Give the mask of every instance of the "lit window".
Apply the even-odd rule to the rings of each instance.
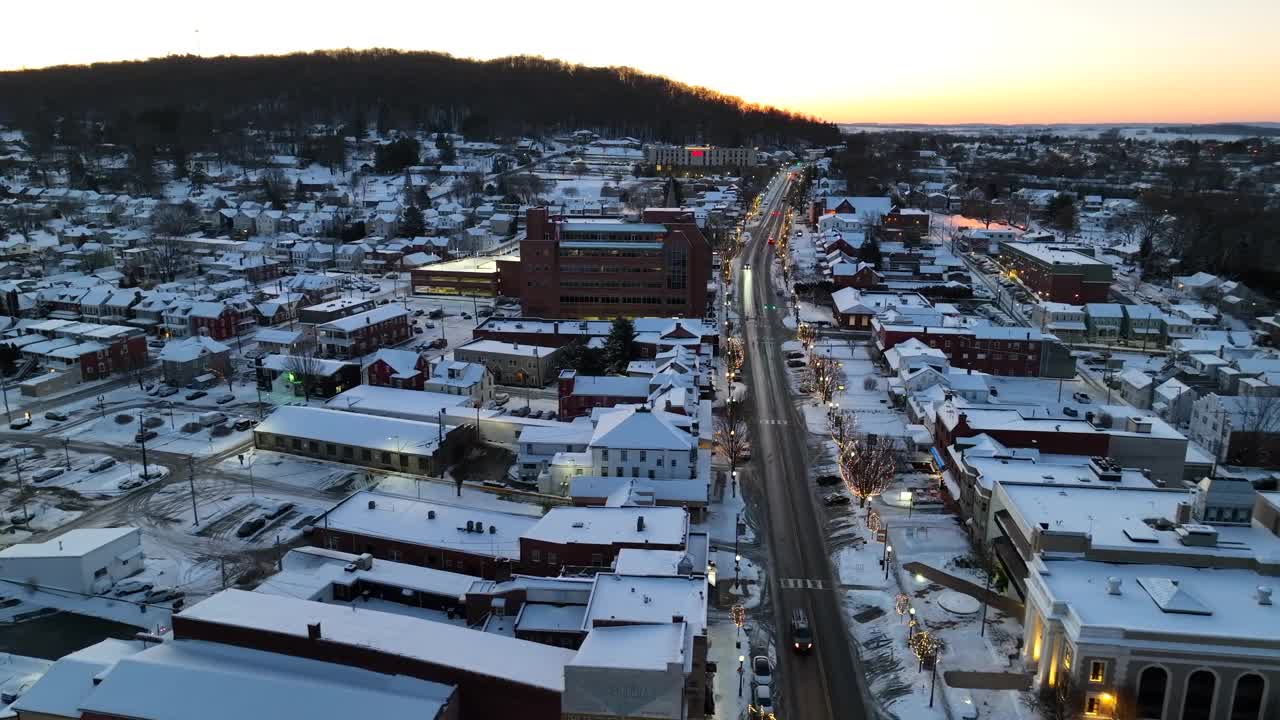
[[[1089,679],[1090,682],[1097,683],[1103,682],[1106,674],[1106,662],[1096,660],[1091,662],[1090,666]]]

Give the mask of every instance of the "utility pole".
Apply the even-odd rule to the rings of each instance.
[[[190,492],[193,514],[193,524],[198,526],[199,522],[194,483],[194,457],[189,454],[188,459]]]
[[[146,452],[146,434],[147,430],[144,424],[144,417],[140,411],[139,416],[139,431],[138,436],[140,443],[141,453],[141,457],[143,468],[142,479],[146,480],[149,475],[148,464]]]
[[[14,457],[15,468],[19,486],[19,493],[23,498],[23,519],[24,523],[28,523],[30,519],[25,490],[21,469],[21,461],[25,454],[25,447],[19,455]]]
[[[66,463],[67,470],[71,470],[71,462],[69,456],[69,452],[68,448],[69,444],[69,438],[62,438],[62,443],[64,450],[64,455]]]
[[[0,380],[0,394],[2,394],[4,403],[7,422],[12,422],[12,416],[7,396],[8,382],[7,380]]]

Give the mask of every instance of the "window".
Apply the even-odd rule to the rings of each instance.
[[[532,562],[536,563],[541,562],[541,550],[535,549],[531,551],[530,557]]]
[[[294,437],[291,441],[291,445],[294,450],[301,450],[301,441]]]
[[[655,477],[655,471],[653,470],[648,470],[648,478],[650,479],[654,479]]]
[[[621,452],[621,460],[625,462],[626,461],[628,460],[628,452],[625,448]]]
[[[399,455],[400,464],[401,468],[407,469],[409,465],[409,457],[404,454]]]
[[[634,465],[631,469],[632,473],[631,473],[633,478],[638,478],[639,476],[639,467]]]
[[[400,551],[396,549],[392,549],[388,551],[389,559],[395,562],[400,562],[402,556]]]
[[[624,476],[624,468],[621,466],[617,466],[616,471],[616,475],[620,477]]]
[[[609,460],[609,452],[608,448],[601,448],[601,458],[604,462]]]
[[[600,567],[604,565],[603,558],[603,553],[593,553],[591,556],[591,561],[592,565],[596,567]]]
[[[1216,677],[1209,670],[1198,670],[1190,675],[1187,681],[1183,704],[1182,720],[1210,720],[1216,686]]]
[[[1063,657],[1063,667],[1068,670],[1072,667],[1073,653],[1070,645],[1065,645]]]
[[[1085,714],[1091,716],[1097,715],[1101,712],[1102,704],[1098,695],[1094,694],[1090,694],[1086,699],[1085,706]]]
[[[640,461],[642,462],[646,462],[647,460],[647,451],[645,450],[640,450]]]
[[[318,454],[319,450],[318,442],[310,441],[308,443],[308,451],[314,454]]]
[[[326,546],[330,549],[335,550],[339,548],[340,542],[340,538],[335,535],[329,535],[326,539]]]
[[[107,567],[102,567],[104,568],[100,568],[94,572],[94,579],[99,578],[105,576],[107,573]]]
[[[1106,671],[1106,661],[1095,660],[1090,662],[1089,682],[1094,683],[1099,683],[1105,681]]]
[[[371,450],[366,448],[361,450],[361,459],[365,461],[371,461],[372,457]]]
[[[422,472],[428,472],[429,468],[428,462],[428,458],[422,457],[418,457],[418,470]]]
[[[1229,720],[1260,720],[1262,704],[1265,693],[1265,684],[1263,679],[1259,674],[1250,673],[1241,676],[1237,681],[1233,698]]]
[[[557,557],[556,553],[548,552],[547,557],[547,563],[550,565],[557,565]]]
[[[381,462],[384,464],[391,464],[391,456],[389,452],[380,452]]]
[[[331,443],[326,443],[326,454],[332,456],[336,455],[336,448],[335,444]]]

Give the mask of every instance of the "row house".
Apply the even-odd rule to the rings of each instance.
[[[944,351],[953,367],[996,375],[1034,377],[1074,377],[1075,363],[1066,347],[1055,337],[1031,328],[985,326],[960,328],[888,324],[877,318],[870,321],[878,350],[884,352],[913,337],[925,345]]]
[[[367,254],[371,251],[370,246],[362,242],[360,243],[350,243],[338,247],[335,256],[336,270],[353,273],[360,272],[363,268],[363,263]]]
[[[411,351],[380,348],[362,368],[365,378],[365,384],[382,387],[411,390],[424,390],[426,377],[430,370],[430,363],[427,356]]]
[[[411,336],[408,312],[403,307],[388,304],[371,310],[317,325],[316,332],[322,353],[327,356],[350,358],[362,356],[380,348],[399,344],[408,340]]]
[[[301,242],[294,245],[290,251],[291,261],[295,267],[307,269],[325,269],[333,266],[335,261],[334,246],[328,243],[316,242]]]

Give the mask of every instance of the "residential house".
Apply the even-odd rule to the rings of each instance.
[[[431,392],[470,396],[476,405],[481,405],[494,399],[494,386],[493,374],[483,364],[477,363],[462,362],[455,360],[442,360],[433,367],[423,389]]]
[[[365,384],[376,386],[410,390],[424,390],[426,375],[430,369],[428,357],[413,351],[381,348],[364,363],[362,369]]]
[[[231,374],[230,347],[207,336],[194,336],[180,340],[172,340],[166,343],[157,356],[160,361],[163,380],[170,385],[177,387],[184,387],[200,376],[211,373],[224,378]]]

